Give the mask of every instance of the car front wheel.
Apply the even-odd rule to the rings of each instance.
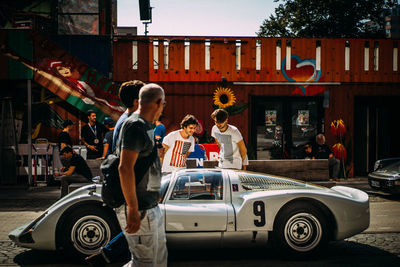
[[[74,255],[85,256],[90,255],[98,251],[101,247],[106,245],[112,238],[120,232],[118,224],[112,211],[98,206],[87,206],[83,207],[79,207],[67,216],[64,226],[61,230],[60,228],[63,248],[67,253]]]
[[[328,242],[328,228],[325,216],[315,207],[309,204],[303,203],[295,203],[286,208],[279,214],[275,224],[275,239],[279,246],[285,249],[285,251],[298,256],[307,256],[318,250]]]

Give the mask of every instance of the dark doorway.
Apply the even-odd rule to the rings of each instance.
[[[305,144],[313,142],[316,134],[322,131],[324,115],[322,105],[322,97],[268,97],[252,96],[252,124],[251,122],[252,143],[256,151],[256,159],[299,158],[302,150]]]
[[[398,108],[400,97],[394,96],[388,97],[386,96],[376,97],[359,96],[355,97],[354,118],[354,172],[355,176],[364,176],[373,170],[373,167],[376,160],[380,159],[400,156],[400,140],[398,132],[398,126],[400,122]]]

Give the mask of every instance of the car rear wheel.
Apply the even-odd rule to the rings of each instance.
[[[115,217],[110,210],[97,206],[87,206],[83,207],[79,207],[70,214],[68,216],[65,221],[64,227],[61,229],[62,247],[69,254],[74,255],[85,256],[90,255],[98,251],[101,247],[106,245],[112,238],[120,232],[120,229],[116,221]]]
[[[322,212],[318,208],[306,203],[295,203],[284,209],[280,214],[279,214],[274,227],[275,240],[280,247],[284,248],[285,251],[298,256],[307,256],[315,252],[327,243],[328,239],[328,227],[326,219]]]

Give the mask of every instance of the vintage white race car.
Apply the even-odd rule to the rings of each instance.
[[[340,240],[357,234],[368,228],[370,220],[369,202],[368,195],[362,191],[348,187],[336,186],[329,189],[295,180],[269,175],[244,171],[212,169],[185,169],[163,177],[162,184],[160,206],[164,212],[168,247],[192,247],[199,246],[216,247],[265,245],[271,237],[274,244],[293,254],[306,255],[316,251],[330,240]],[[104,205],[101,199],[101,184],[93,184],[81,188],[69,194],[54,204],[36,219],[10,232],[9,238],[17,244],[24,247],[47,250],[59,250],[86,255],[94,253],[121,230],[112,209]]]

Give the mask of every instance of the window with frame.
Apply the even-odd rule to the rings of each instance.
[[[87,0],[83,1],[73,0],[58,0],[58,34],[75,35],[99,35],[99,0]]]
[[[206,172],[187,172],[182,174],[178,177],[171,196],[171,200],[223,200],[223,181],[221,172],[208,171]]]

